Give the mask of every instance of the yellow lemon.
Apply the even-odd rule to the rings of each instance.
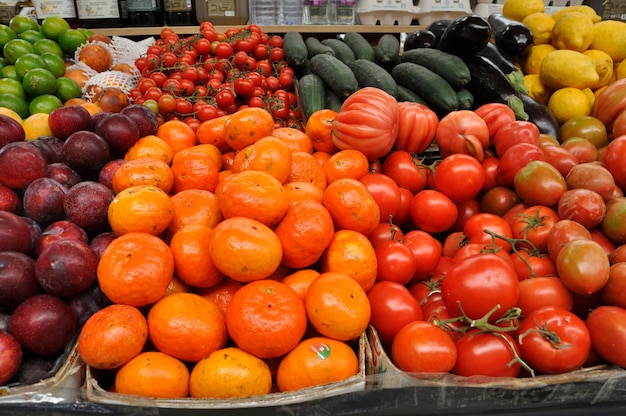
[[[528,91],[528,95],[535,99],[537,101],[543,104],[547,104],[549,98],[553,90],[542,83],[538,74],[528,74],[524,76],[523,81],[524,85]]]
[[[602,20],[601,16],[596,13],[595,9],[587,5],[577,5],[573,6],[564,7],[558,10],[551,15],[555,21],[559,19],[563,16],[569,13],[574,12],[578,12],[582,13],[586,15],[591,19],[594,24]]]
[[[609,55],[605,52],[600,50],[594,49],[588,49],[582,53],[588,56],[594,60],[596,67],[596,71],[599,75],[599,79],[598,83],[592,86],[593,89],[606,85],[613,79],[614,71],[613,69],[614,65],[613,61]]]
[[[33,140],[43,136],[52,136],[53,134],[48,124],[49,113],[34,113],[27,117],[23,122],[23,126],[25,133],[25,140]]]
[[[0,106],[0,114],[5,115],[17,121],[21,124],[23,123],[23,120],[18,113],[13,110],[9,108]]]
[[[614,63],[614,74],[616,79],[626,78],[626,60],[623,60],[618,63]]]
[[[594,37],[594,25],[590,17],[585,14],[578,12],[572,12],[564,15],[555,22],[552,32],[552,42],[555,47],[559,49],[568,49],[582,52],[586,50],[592,42]]]
[[[580,89],[591,87],[599,82],[599,77],[594,60],[581,52],[565,49],[558,49],[547,54],[542,61],[539,73],[541,81],[546,85],[555,89],[566,87],[572,87]]]
[[[593,90],[590,88],[586,88],[581,91],[586,95],[589,100],[591,104],[591,107],[593,107],[596,97],[594,94]]]
[[[503,5],[502,14],[507,17],[521,22],[525,17],[533,13],[545,11],[545,5],[543,0],[506,0]]]
[[[524,74],[539,74],[541,64],[543,60],[547,54],[556,50],[556,48],[551,44],[540,44],[538,45],[534,45],[530,48],[529,52],[525,58],[522,67]]]
[[[581,89],[569,87],[565,87],[555,90],[552,94],[547,105],[554,115],[558,123],[562,124],[571,119],[586,116],[590,116],[592,111],[593,106],[587,94],[583,91]]]
[[[522,21],[531,31],[533,35],[533,45],[544,44],[550,44],[552,41],[552,32],[555,22],[555,20],[549,15],[544,12],[536,12],[525,17]]]
[[[626,58],[626,22],[611,20],[605,20],[594,24],[594,35],[593,40],[590,46],[591,49],[598,49],[604,51],[612,58],[614,62],[619,62]]]

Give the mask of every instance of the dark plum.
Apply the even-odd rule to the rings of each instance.
[[[65,195],[67,192],[67,187],[52,178],[46,177],[35,179],[24,191],[23,200],[23,207],[25,215],[41,224],[48,224],[65,218],[65,212],[63,207]]]
[[[0,114],[0,148],[9,143],[13,142],[24,141],[25,139],[25,132],[22,125],[14,119],[4,114]]]
[[[139,128],[140,132],[140,138],[149,135],[154,135],[157,131],[159,125],[157,117],[151,109],[146,106],[138,104],[131,104],[121,110],[121,114],[126,115],[133,119]]]
[[[43,153],[35,146],[29,142],[18,142],[8,143],[0,149],[0,183],[12,189],[20,190],[26,188],[33,180],[46,176],[48,163]]]
[[[37,257],[46,247],[46,246],[54,241],[62,239],[72,239],[81,241],[85,243],[89,242],[88,235],[84,229],[72,221],[68,220],[61,220],[53,223],[44,228],[34,243],[34,252]]]
[[[98,233],[109,230],[108,215],[108,207],[114,197],[112,190],[99,182],[91,181],[84,181],[69,189],[65,197],[64,204],[64,209],[68,218],[91,234]]]
[[[123,156],[124,152],[140,138],[140,130],[137,124],[133,119],[126,115],[121,113],[114,113],[105,118],[96,125],[95,132],[107,141],[110,147],[112,157],[119,157]]]
[[[55,109],[49,114],[48,121],[49,126],[54,136],[64,141],[72,134],[79,131],[91,131],[94,127],[94,123],[88,110],[81,106],[74,105],[72,106],[66,106]]]
[[[14,213],[7,211],[0,211],[0,251],[15,251],[27,254],[29,254],[33,246],[33,233],[30,224],[22,217]]]
[[[4,331],[0,331],[0,385],[6,384],[18,371],[22,361],[23,354],[22,347],[16,338],[10,333]]]
[[[60,163],[52,163],[48,165],[47,176],[55,180],[69,188],[79,183],[82,179],[80,175],[73,169],[69,166],[64,163],[58,162]]]
[[[23,253],[8,251],[0,252],[0,310],[11,311],[28,298],[42,292],[42,289],[37,281],[35,273],[35,260],[31,257]]]
[[[82,176],[90,174],[96,174],[110,159],[110,148],[108,142],[99,135],[91,131],[78,131],[69,136],[64,143],[62,151],[62,161],[78,172]]]

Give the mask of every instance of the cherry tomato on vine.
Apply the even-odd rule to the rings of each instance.
[[[235,104],[235,96],[233,92],[227,89],[222,89],[217,93],[215,97],[217,106],[221,108],[226,110],[227,109]]]
[[[180,98],[176,98],[175,112],[181,114],[190,114],[192,111],[192,104],[186,99],[182,97],[178,97]]]
[[[277,35],[273,35],[268,39],[267,43],[270,47],[275,48],[282,48],[283,46],[283,39],[281,36]]]
[[[227,58],[234,54],[234,52],[235,52],[233,47],[230,43],[222,41],[215,45],[214,52],[215,55],[220,58]]]
[[[169,113],[175,110],[176,104],[176,100],[172,95],[168,93],[163,93],[159,99],[158,98],[159,111],[163,114]]]

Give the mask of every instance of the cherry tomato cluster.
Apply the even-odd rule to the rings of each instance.
[[[159,39],[147,49],[146,54],[136,59],[135,64],[141,74],[136,86],[128,93],[134,103],[143,104],[153,108],[165,119],[180,119],[192,125],[223,115],[232,113],[245,106],[266,108],[276,120],[277,125],[303,129],[303,119],[293,87],[294,72],[284,59],[283,40],[281,36],[265,34],[256,24],[230,29],[225,32],[217,32],[211,22],[203,22],[200,26],[200,33],[182,37],[167,27],[161,30]]]

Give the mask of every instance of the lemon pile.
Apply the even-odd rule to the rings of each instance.
[[[501,14],[525,24],[533,32],[533,45],[527,55],[517,62],[525,75],[524,84],[532,97],[548,106],[560,124],[573,118],[591,115],[595,98],[604,88],[617,79],[626,77],[626,22],[602,19],[591,6],[584,5],[566,6],[551,14],[546,13],[544,2],[540,0],[506,0]]]

